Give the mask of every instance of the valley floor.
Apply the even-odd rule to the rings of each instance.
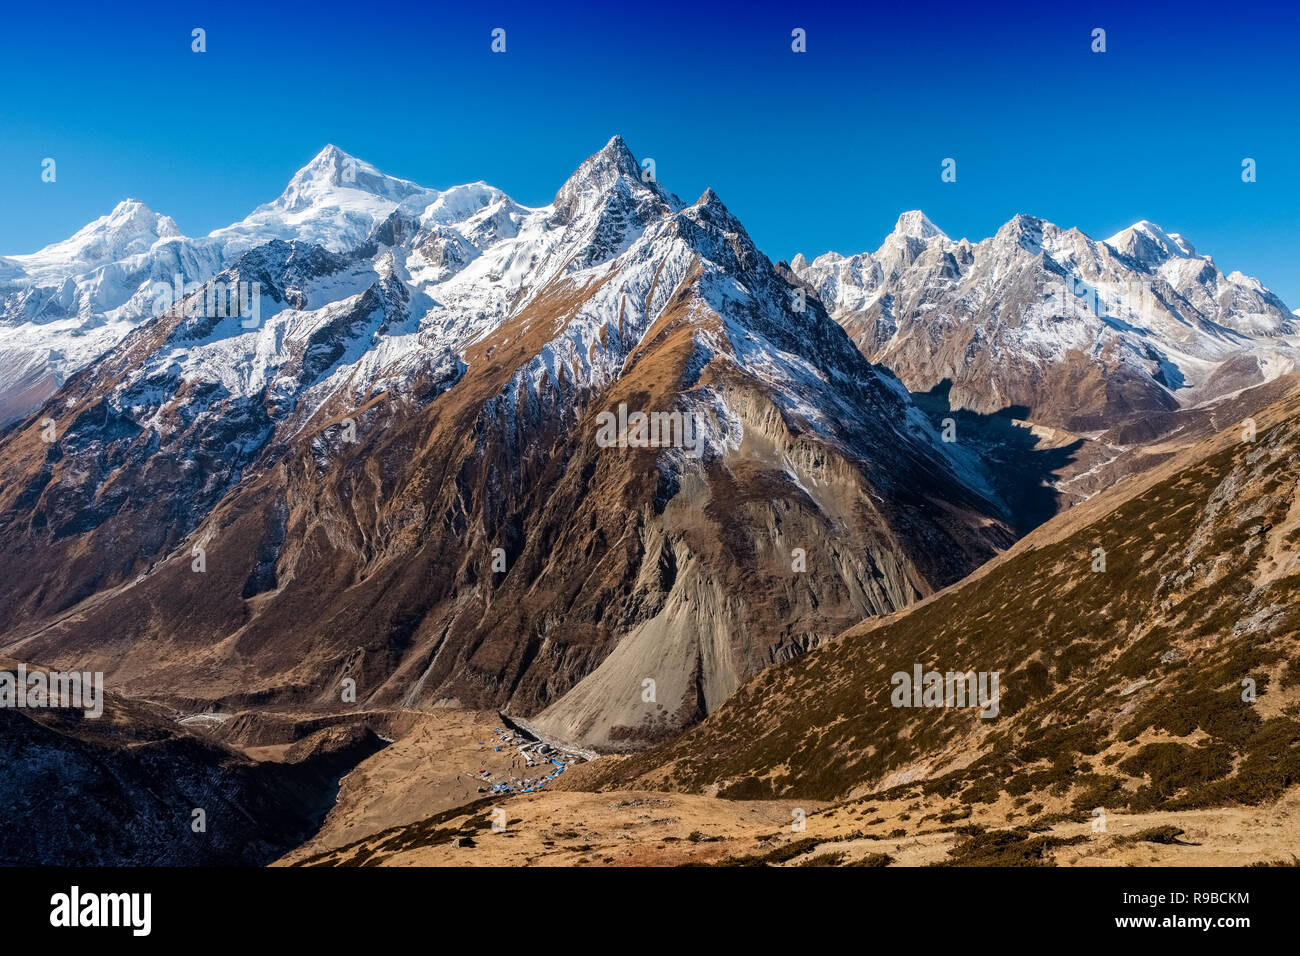
[[[492,732],[503,725],[493,713],[449,710],[403,714],[406,732],[389,747],[364,761],[342,781],[337,804],[315,836],[275,865],[515,866],[619,865],[624,866],[737,865],[832,866],[1021,865],[1098,866],[1233,866],[1300,863],[1300,788],[1294,788],[1273,805],[1127,814],[1114,812],[1096,821],[1079,819],[1046,793],[972,807],[937,795],[888,801],[868,797],[831,805],[799,800],[733,801],[704,795],[635,790],[583,792],[580,771],[559,790],[505,796],[481,792],[480,770],[494,777],[528,771],[515,751],[494,748]]]

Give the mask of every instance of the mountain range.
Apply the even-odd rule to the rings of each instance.
[[[127,688],[167,687],[220,706],[268,698],[327,699],[350,674],[370,701],[448,702],[509,708],[565,740],[611,747],[653,742],[701,718],[764,666],[800,653],[861,618],[895,610],[957,580],[1054,512],[1164,437],[1188,430],[1187,418],[1294,369],[1293,316],[1255,280],[1222,274],[1184,240],[1144,221],[1103,243],[1021,215],[983,243],[952,242],[920,212],[904,213],[877,253],[771,265],[712,191],[687,205],[650,179],[617,136],[576,171],[547,208],[527,209],[483,182],[438,191],[389,177],[331,145],[294,176],[281,196],[238,223],[194,240],[135,200],[38,254],[8,257],[0,345],[8,408],[30,416],[0,441],[5,481],[0,551],[18,583],[4,599],[11,648],[54,662],[90,654]],[[619,404],[681,412],[699,421],[706,451],[598,448],[593,417]],[[221,287],[259,289],[257,321],[204,307]],[[213,559],[201,578],[190,569],[196,548]]]
[[[790,268],[813,288],[869,358],[892,369],[913,391],[927,391],[949,381],[954,405],[983,413],[1020,405],[1031,421],[1080,433],[1104,431],[1140,418],[1222,397],[1294,369],[1296,317],[1258,281],[1235,272],[1225,277],[1208,257],[1198,255],[1187,240],[1144,220],[1102,242],[1031,216],[1017,215],[993,236],[978,243],[950,240],[918,210],[903,214],[878,251],[846,257],[829,253],[809,262],[797,256]]]
[[[806,299],[759,250],[712,190],[687,204],[648,179],[617,136],[578,168],[547,207],[525,208],[482,182],[435,192],[390,178],[330,147],[299,172],[281,197],[239,224],[194,241],[139,210],[121,210],[36,260],[79,256],[71,301],[114,303],[113,331],[137,322],[112,348],[78,370],[49,371],[75,349],[50,349],[43,378],[68,376],[57,392],[0,438],[0,565],[14,584],[0,602],[5,644],[16,656],[51,663],[88,659],[122,692],[165,696],[197,708],[336,701],[343,681],[354,681],[365,703],[500,707],[563,739],[605,747],[647,745],[695,722],[766,665],[798,654],[863,617],[897,609],[958,579],[1014,541],[1013,510],[980,457],[943,437],[894,375],[870,363],[815,298]],[[698,426],[703,450],[600,447],[598,418],[619,407],[689,416]],[[35,281],[9,296],[6,315],[52,315],[52,292]],[[177,262],[200,270],[158,316],[141,316]],[[257,318],[207,307],[216,288],[258,289]]]
[[[330,145],[245,220],[195,239],[135,199],[39,253],[0,258],[0,655],[8,661],[105,673],[109,720],[91,725],[62,712],[4,711],[4,739],[58,801],[35,800],[21,773],[0,794],[13,827],[0,856],[20,861],[78,805],[107,862],[367,862],[446,862],[485,833],[485,773],[535,774],[531,745],[506,760],[486,739],[524,740],[597,759],[511,800],[549,839],[515,862],[587,862],[610,828],[647,827],[631,844],[651,862],[1040,862],[1077,849],[1076,818],[1098,807],[1135,815],[1271,805],[1297,781],[1294,462],[1297,317],[1255,279],[1223,273],[1185,239],[1144,220],[1103,242],[1022,214],[981,242],[952,241],[920,211],[905,212],[876,252],[771,262],[712,189],[690,203],[671,194],[615,136],[537,208],[482,182],[437,190],[398,180]],[[967,709],[898,706],[890,677],[930,668],[1000,674],[991,720]],[[177,843],[171,833],[196,804],[239,823],[209,843]],[[791,801],[810,806],[810,837],[774,846],[759,822],[787,820]],[[43,851],[50,862],[86,860],[77,832]],[[629,824],[617,808],[674,805],[676,815]],[[115,794],[141,808],[121,830]],[[556,828],[555,817],[590,819],[590,830]]]

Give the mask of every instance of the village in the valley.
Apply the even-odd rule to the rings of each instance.
[[[477,792],[483,794],[529,793],[543,790],[549,782],[559,777],[569,766],[596,758],[597,754],[546,742],[509,727],[493,728],[491,739],[475,741],[479,747],[491,747],[493,753],[514,750],[509,771],[497,773],[485,768],[479,768],[467,774],[478,783]]]

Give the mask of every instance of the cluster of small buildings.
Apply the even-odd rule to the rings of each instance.
[[[524,759],[527,766],[540,768],[537,777],[515,777],[492,783],[492,773],[485,769],[479,770],[477,775],[484,784],[491,784],[490,788],[485,786],[479,788],[479,793],[528,793],[542,790],[548,782],[555,779],[565,770],[568,763],[564,753],[541,741],[529,739],[513,731],[496,728],[497,742],[490,745],[487,741],[478,741],[479,746],[492,746],[495,753],[506,747],[514,747]],[[541,773],[540,769],[546,769],[548,764],[554,768],[548,773]]]

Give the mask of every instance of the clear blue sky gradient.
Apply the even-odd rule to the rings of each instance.
[[[948,235],[982,239],[1020,211],[1103,238],[1144,217],[1182,234],[1223,268],[1257,276],[1293,308],[1300,305],[1300,59],[1294,51],[1300,23],[1297,6],[1178,4],[892,4],[845,9],[815,4],[661,2],[612,4],[244,3],[10,4],[4,14],[0,49],[0,254],[27,253],[70,234],[126,197],[140,198],[194,236],[225,225],[279,194],[290,175],[329,141],[393,174],[435,187],[486,179],[526,205],[545,204],[576,165],[617,131],[640,157],[653,157],[666,188],[691,201],[711,185],[772,258],[875,249],[902,210],[921,207]],[[492,28],[507,29],[507,54],[489,51]],[[207,30],[208,53],[192,54],[190,30]],[[1092,28],[1107,29],[1108,52],[1090,52]],[[1258,182],[1241,182],[1242,158],[1257,159]],[[790,51],[794,27],[807,29],[808,53]],[[957,183],[940,182],[940,162],[957,159]],[[45,156],[58,162],[55,184],[39,179]]]

